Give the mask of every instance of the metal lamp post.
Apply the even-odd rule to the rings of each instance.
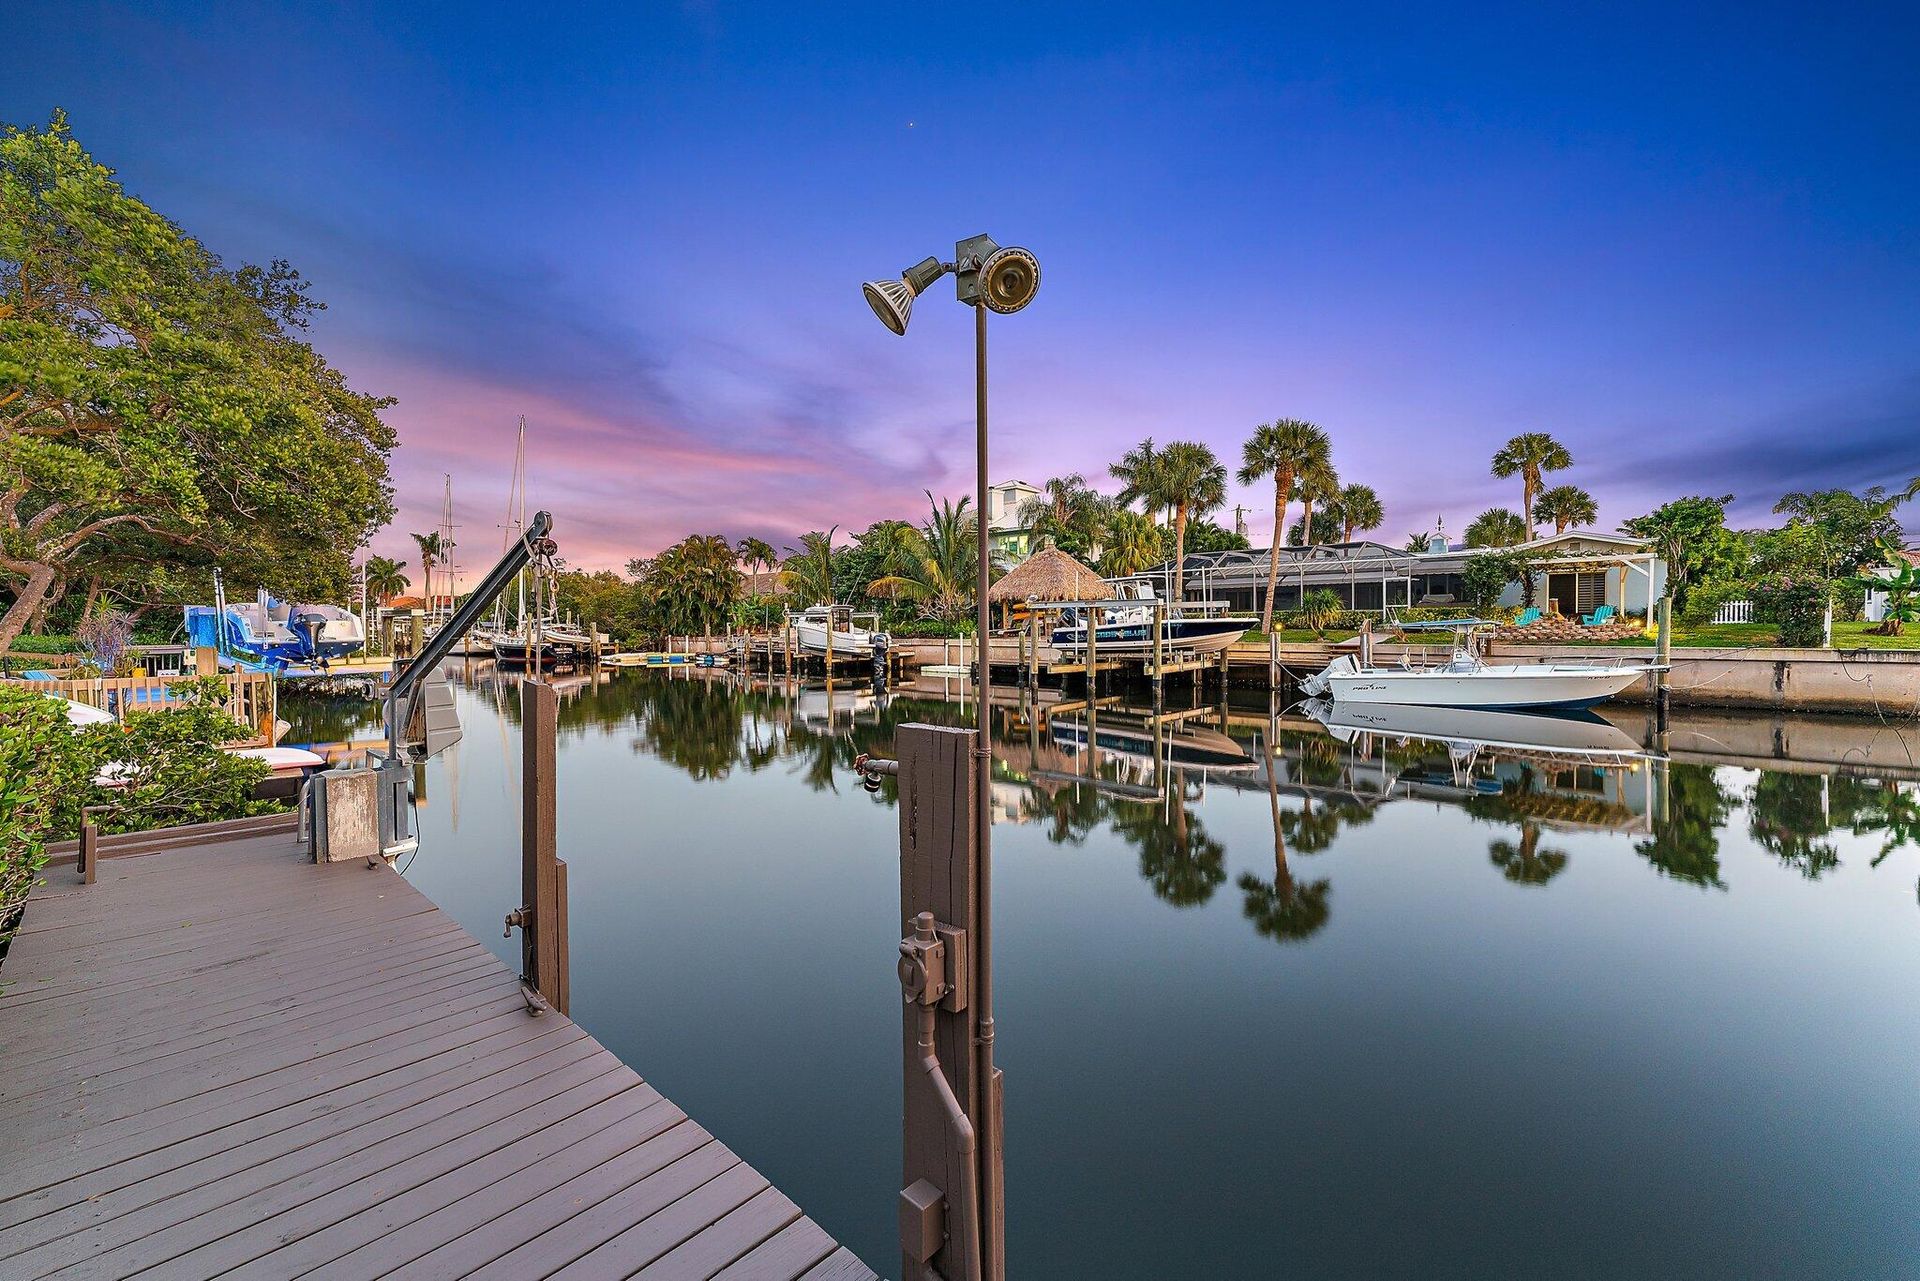
[[[977,581],[976,588],[976,645],[977,661],[974,826],[977,937],[972,945],[973,997],[978,1020],[975,1050],[975,1080],[986,1084],[995,1078],[991,951],[991,794],[989,600],[991,545],[987,515],[989,475],[986,321],[988,310],[1008,315],[1025,307],[1037,293],[1040,275],[1037,259],[1024,248],[1000,246],[984,234],[958,241],[951,263],[931,256],[908,268],[898,280],[867,282],[862,292],[875,314],[894,334],[905,336],[914,299],[947,273],[955,275],[957,301],[973,308],[975,337]],[[998,1133],[987,1133],[977,1147],[979,1203],[985,1208],[1000,1204],[997,1170]],[[996,1279],[1004,1263],[1004,1245],[998,1240],[982,1240],[983,1275]],[[982,1215],[983,1236],[996,1230],[995,1215]],[[980,1121],[987,1121],[994,1109],[984,1106]]]

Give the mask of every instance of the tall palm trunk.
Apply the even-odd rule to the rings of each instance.
[[[1183,502],[1176,505],[1175,512],[1176,551],[1172,595],[1172,599],[1176,601],[1184,599],[1184,555],[1185,539],[1188,522],[1188,505]]]
[[[1523,510],[1521,514],[1526,535],[1525,541],[1531,541],[1535,534],[1534,515],[1534,503],[1540,481],[1539,473],[1534,468],[1523,468]]]
[[[1312,518],[1313,514],[1313,499],[1311,494],[1304,494],[1303,499],[1303,514],[1302,545],[1303,549],[1313,544]]]
[[[1281,547],[1284,540],[1286,514],[1294,481],[1294,472],[1289,468],[1282,468],[1275,471],[1276,497],[1276,521],[1270,549],[1270,562],[1266,596],[1262,612],[1262,632],[1271,635]]]

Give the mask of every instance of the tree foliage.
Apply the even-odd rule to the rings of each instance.
[[[1281,419],[1257,426],[1243,446],[1242,465],[1235,475],[1240,484],[1249,484],[1271,475],[1275,486],[1275,533],[1269,553],[1268,580],[1260,630],[1272,631],[1273,600],[1279,572],[1279,550],[1285,527],[1286,512],[1293,496],[1298,476],[1324,468],[1331,470],[1331,442],[1326,432],[1313,423],[1297,419]]]
[[[1511,438],[1492,456],[1491,471],[1495,477],[1506,478],[1519,475],[1524,483],[1521,523],[1525,531],[1522,541],[1531,538],[1533,533],[1528,516],[1534,511],[1536,497],[1543,488],[1543,474],[1548,471],[1562,470],[1572,466],[1573,460],[1569,451],[1548,433],[1526,431]]]
[[[1532,508],[1533,518],[1536,522],[1553,523],[1556,534],[1565,532],[1569,526],[1589,526],[1598,519],[1598,506],[1592,495],[1577,485],[1565,484],[1547,489],[1537,497]]]
[[[1175,567],[1172,587],[1174,600],[1183,596],[1187,528],[1191,518],[1216,509],[1225,501],[1227,472],[1210,448],[1199,442],[1177,441],[1169,444],[1156,457],[1150,489],[1145,496],[1150,506],[1173,512]]]
[[[1503,508],[1489,508],[1478,515],[1468,526],[1465,533],[1465,545],[1470,548],[1501,548],[1513,546],[1527,540],[1529,532],[1526,523],[1518,514]]]
[[[894,534],[882,576],[872,582],[867,590],[872,597],[912,602],[926,619],[951,623],[964,619],[974,606],[978,564],[978,527],[966,496],[956,502],[935,499],[928,493],[931,510],[928,520],[918,529],[908,526]]]
[[[1666,564],[1668,589],[1678,608],[1684,608],[1691,588],[1711,580],[1735,581],[1745,574],[1747,563],[1746,544],[1726,526],[1725,506],[1733,500],[1732,494],[1716,497],[1689,496],[1676,499],[1647,514],[1624,521],[1621,527],[1630,534],[1648,539]]]
[[[77,142],[58,113],[44,130],[0,130],[0,579],[13,598],[0,622],[0,652],[69,581],[88,580],[129,601],[204,592],[214,565],[225,566],[230,578],[314,593],[344,593],[352,553],[393,514],[387,464],[395,436],[379,415],[391,401],[358,393],[301,336],[317,304],[300,275],[284,263],[234,269],[124,189]]]

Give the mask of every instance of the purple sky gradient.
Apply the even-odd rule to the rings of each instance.
[[[1045,276],[1035,305],[992,324],[995,478],[1086,473],[1107,488],[1105,465],[1142,437],[1204,439],[1232,466],[1251,426],[1278,416],[1310,417],[1333,433],[1341,476],[1383,492],[1391,542],[1443,515],[1452,534],[1488,504],[1518,505],[1518,485],[1488,475],[1487,456],[1511,433],[1547,429],[1567,443],[1608,527],[1680,493],[1737,494],[1736,519],[1757,524],[1783,490],[1902,482],[1920,471],[1920,40],[1911,8],[1648,7],[1579,19],[1524,6],[1462,18],[1456,5],[1366,18],[1314,9],[1130,11],[1112,5],[983,11],[972,34],[906,6],[610,8],[564,20],[511,6],[150,7],[26,3],[2,18],[21,50],[0,87],[0,120],[29,125],[64,105],[80,138],[137,192],[233,262],[288,257],[329,304],[315,337],[360,388],[398,396],[400,521],[374,547],[411,558],[405,531],[437,522],[443,471],[453,474],[465,566],[480,569],[498,543],[517,417],[531,425],[531,501],[555,510],[563,554],[575,564],[613,567],[693,531],[793,542],[800,531],[924,513],[925,497],[971,489],[971,328],[942,282],[900,340],[873,322],[857,287],[980,230],[1037,253]],[[1257,543],[1270,525],[1271,488],[1239,489]]]

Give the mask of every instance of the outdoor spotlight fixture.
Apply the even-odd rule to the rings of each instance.
[[[1024,308],[1037,293],[1040,275],[1037,259],[1025,248],[999,246],[989,237],[980,234],[957,243],[954,261],[944,263],[931,256],[907,269],[898,280],[869,281],[862,286],[864,296],[877,317],[896,335],[904,335],[910,319],[913,300],[945,273],[955,274],[957,300],[964,304],[979,305],[1000,314],[1010,314]]]
[[[896,335],[904,335],[910,318],[913,299],[931,285],[948,269],[936,257],[930,256],[906,270],[898,281],[887,280],[863,284],[863,293],[876,316]]]

